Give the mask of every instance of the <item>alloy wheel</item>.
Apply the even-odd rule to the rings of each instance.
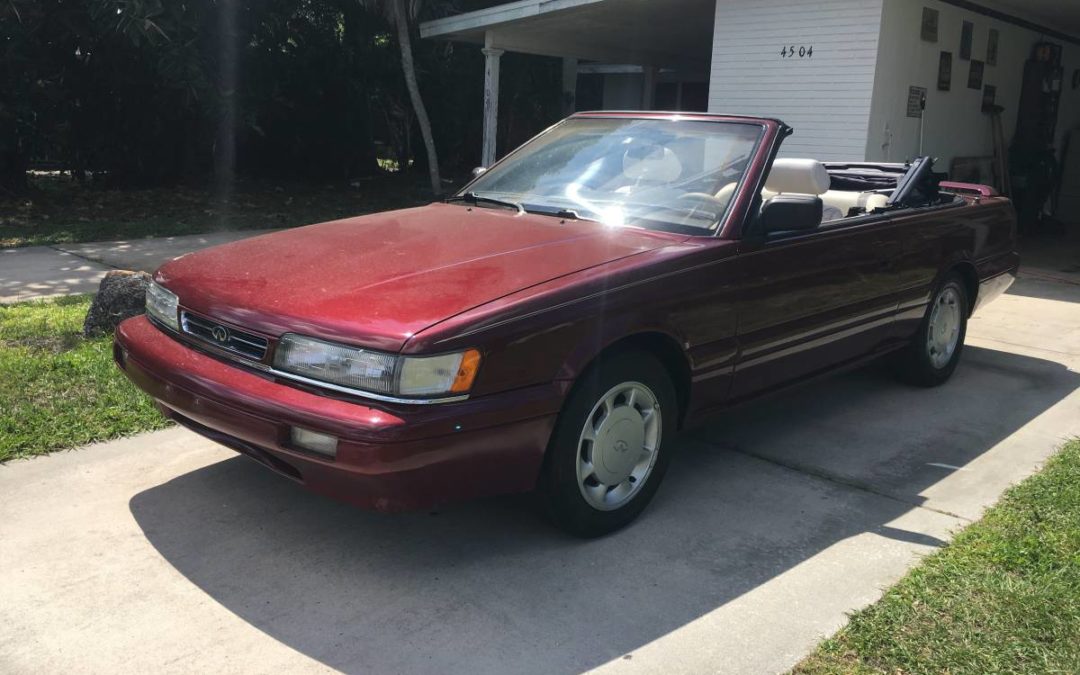
[[[958,292],[953,286],[946,286],[936,298],[931,312],[927,334],[927,351],[930,361],[934,368],[940,369],[946,367],[952,358],[957,348],[962,320],[962,302]]]
[[[587,417],[579,437],[577,453],[577,479],[582,496],[594,508],[604,511],[617,509],[629,502],[643,487],[652,471],[658,457],[662,426],[661,409],[656,395],[645,385],[638,382],[624,382],[612,388],[600,398]]]

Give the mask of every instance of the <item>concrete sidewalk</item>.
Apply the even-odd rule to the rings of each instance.
[[[109,267],[45,246],[0,249],[0,304],[5,304],[43,298],[95,292]]]
[[[99,262],[113,268],[152,272],[166,262],[182,255],[206,248],[279,231],[274,229],[229,231],[191,235],[57,245],[57,249],[87,259]]]
[[[178,428],[0,467],[0,672],[226,671],[460,673],[567,673],[584,671],[765,673],[786,670],[860,608],[997,499],[1004,488],[1030,474],[1068,437],[1080,434],[1080,286],[1024,279],[972,321],[963,361],[952,382],[930,391],[898,385],[876,367],[848,374],[731,413],[681,441],[666,482],[642,520],[616,535],[590,542],[568,539],[544,524],[528,498],[495,499],[438,513],[389,516],[365,512],[318,498],[242,457]]]
[[[110,269],[153,271],[166,262],[181,255],[209,247],[272,232],[277,230],[245,230],[182,236],[76,244],[0,249],[0,304],[52,297],[96,292],[100,281]]]

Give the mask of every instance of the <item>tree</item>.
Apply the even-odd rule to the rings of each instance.
[[[396,30],[400,50],[403,73],[413,110],[417,118],[426,151],[432,190],[435,195],[442,194],[442,185],[436,150],[429,117],[421,96],[416,75],[410,31],[410,20],[416,19],[422,0],[359,0],[364,6],[381,11],[391,26]]]

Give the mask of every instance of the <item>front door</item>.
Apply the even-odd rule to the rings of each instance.
[[[730,400],[742,399],[833,368],[883,348],[890,338],[890,327],[897,308],[897,275],[894,265],[900,242],[893,228],[879,218],[866,222],[837,226],[781,239],[745,242],[736,260],[737,330],[738,351]]]

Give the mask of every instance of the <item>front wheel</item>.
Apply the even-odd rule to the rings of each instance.
[[[937,386],[948,380],[956,368],[963,349],[969,312],[969,298],[963,281],[957,274],[950,274],[937,289],[921,325],[912,342],[897,362],[898,374],[902,380],[921,386]]]
[[[649,353],[638,351],[626,351],[602,359],[585,372],[566,401],[550,441],[541,486],[549,512],[557,525],[578,536],[596,537],[619,529],[637,517],[653,497],[664,475],[671,453],[667,443],[673,435],[677,418],[677,404],[673,385],[663,365]]]

